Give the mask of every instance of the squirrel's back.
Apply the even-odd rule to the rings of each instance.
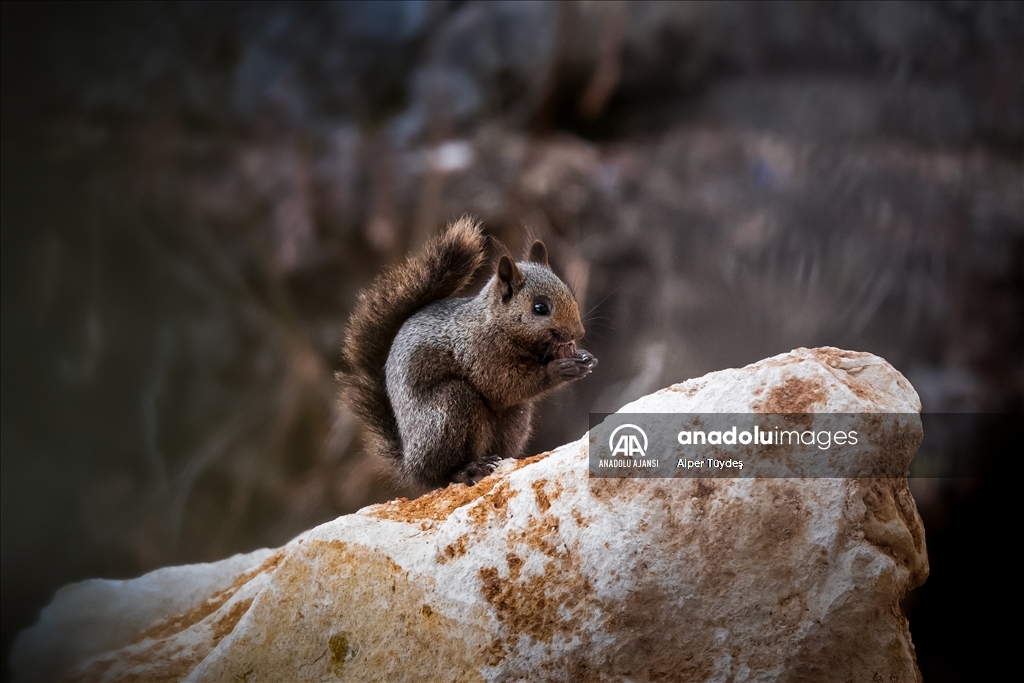
[[[484,261],[484,239],[479,224],[465,217],[449,226],[444,233],[428,242],[420,252],[384,272],[370,288],[360,293],[349,323],[343,348],[344,370],[338,375],[352,409],[369,429],[373,438],[373,447],[379,454],[400,459],[404,453],[395,415],[387,391],[386,365],[392,345],[402,326],[424,307],[455,294],[467,284]]]

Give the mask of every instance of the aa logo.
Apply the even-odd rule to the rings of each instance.
[[[638,426],[631,424],[623,424],[615,429],[609,438],[609,445],[612,457],[619,455],[627,457],[645,457],[648,446],[648,438],[644,431]]]

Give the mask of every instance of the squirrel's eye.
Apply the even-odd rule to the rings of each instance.
[[[545,302],[537,302],[533,304],[533,312],[538,315],[545,316],[550,313],[550,306]]]

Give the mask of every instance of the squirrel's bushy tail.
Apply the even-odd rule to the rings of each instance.
[[[417,311],[428,304],[455,294],[467,284],[484,261],[484,239],[479,224],[466,216],[448,226],[443,234],[430,240],[420,252],[381,274],[370,288],[361,292],[349,321],[343,348],[344,369],[339,375],[344,393],[352,409],[375,437],[372,445],[381,455],[401,459],[403,450],[395,416],[386,391],[385,364],[393,341],[403,323]]]

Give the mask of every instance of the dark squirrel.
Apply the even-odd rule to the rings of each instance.
[[[530,433],[535,401],[549,391],[590,374],[598,359],[575,345],[585,332],[573,292],[550,270],[546,246],[538,240],[530,246],[526,262],[515,263],[507,254],[500,257],[491,279],[476,297],[454,298],[483,264],[485,239],[478,224],[465,217],[451,225],[414,256],[384,272],[370,288],[361,292],[348,325],[343,351],[346,368],[339,374],[348,402],[369,431],[372,450],[397,462],[400,474],[407,482],[436,488],[454,482],[474,484],[494,470],[501,459],[522,457]]]

